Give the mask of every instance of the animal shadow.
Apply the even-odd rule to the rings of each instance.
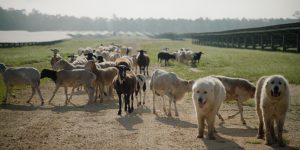
[[[162,117],[156,116],[156,118],[155,119],[160,122],[168,125],[175,126],[183,128],[197,128],[197,125],[186,121],[180,120],[179,118],[167,117]]]
[[[143,121],[140,116],[136,115],[135,113],[130,113],[132,114],[127,114],[123,116],[121,116],[118,118],[115,119],[127,130],[138,130],[134,128],[134,124],[135,125],[142,123],[143,123]]]

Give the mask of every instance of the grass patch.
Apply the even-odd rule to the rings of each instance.
[[[178,73],[181,78],[194,79],[214,74],[215,76],[216,74],[234,77],[240,77],[248,79],[253,82],[256,82],[258,78],[264,75],[281,74],[285,76],[289,81],[291,83],[296,84],[300,84],[300,54],[291,53],[273,52],[254,50],[238,49],[210,47],[206,46],[192,45],[190,40],[180,41],[160,40],[158,41],[152,40],[152,42],[147,43],[146,41],[143,45],[143,48],[150,51],[149,54],[152,61],[153,62],[157,63],[157,54],[160,49],[164,47],[169,47],[172,52],[184,47],[189,48],[195,51],[200,51],[204,52],[199,64],[194,69],[200,70],[198,72],[192,71],[190,65],[181,64],[177,62],[173,62],[171,66],[165,69],[171,71]]]

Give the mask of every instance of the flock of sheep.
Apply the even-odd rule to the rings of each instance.
[[[150,61],[146,51],[142,50],[137,51],[137,54],[133,55],[133,48],[112,44],[106,47],[102,45],[94,50],[90,48],[79,49],[78,55],[72,55],[68,56],[69,60],[66,60],[60,56],[58,49],[50,49],[53,53],[50,63],[53,69],[43,69],[40,74],[37,69],[30,67],[7,67],[3,64],[0,64],[0,71],[7,89],[4,101],[6,103],[13,86],[23,84],[31,85],[32,90],[32,94],[27,102],[29,102],[37,91],[41,100],[41,105],[44,105],[44,100],[39,89],[40,79],[47,77],[54,81],[56,87],[48,103],[52,101],[59,87],[64,87],[66,99],[65,104],[70,101],[75,90],[83,86],[88,95],[89,103],[95,102],[99,98],[102,103],[105,94],[113,99],[113,90],[114,88],[119,100],[119,106],[118,115],[122,115],[122,95],[124,100],[124,110],[129,113],[134,112],[133,101],[136,96],[137,105],[145,105],[146,83],[146,76],[149,76],[148,69]],[[176,102],[183,98],[186,92],[192,91],[192,97],[198,121],[198,138],[203,138],[204,128],[205,121],[207,123],[208,133],[208,139],[215,139],[214,134],[215,129],[214,124],[216,115],[223,121],[222,117],[218,112],[223,101],[228,100],[236,100],[240,112],[230,116],[230,118],[240,114],[242,123],[247,124],[243,117],[243,111],[242,102],[252,98],[256,98],[256,108],[259,119],[259,128],[257,138],[265,138],[266,144],[270,145],[277,141],[280,146],[284,146],[282,138],[282,132],[286,114],[289,106],[289,87],[288,82],[283,76],[279,75],[265,76],[259,79],[256,86],[246,79],[221,76],[210,76],[193,80],[185,80],[178,77],[175,73],[165,71],[157,68],[152,74],[149,82],[150,88],[153,94],[153,113],[156,113],[155,103],[156,95],[162,98],[163,109],[166,114],[171,116],[171,105],[174,104],[175,110],[175,116],[178,116]],[[182,49],[171,55],[167,50],[160,51],[158,55],[159,60],[177,59],[181,62],[187,60],[194,62],[201,57],[202,52],[196,53],[186,49]],[[166,95],[169,99],[169,108],[167,112],[164,100]],[[276,122],[278,129],[278,138],[276,138],[274,130],[274,122]],[[73,87],[70,95],[68,98],[68,87]],[[139,66],[140,74],[136,73]],[[145,94],[142,101],[142,92]]]
[[[175,60],[175,58],[178,62],[186,64],[189,64],[189,62],[193,65],[195,65],[196,62],[200,63],[199,62],[203,53],[201,52],[193,52],[192,50],[184,48],[182,48],[179,50],[175,52],[171,53],[168,52],[169,49],[168,48],[164,48],[159,52],[157,56],[160,63],[163,61],[165,61],[164,67],[168,65],[168,62],[171,58],[171,60]]]

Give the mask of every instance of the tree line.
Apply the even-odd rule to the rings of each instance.
[[[52,15],[44,14],[36,10],[32,10],[32,11],[28,13],[24,10],[8,9],[4,9],[0,6],[0,30],[17,30],[40,31],[56,31],[60,30],[67,31],[114,31],[114,32],[121,31],[157,33],[165,33],[169,32],[174,33],[182,33],[205,32],[210,32],[228,30],[235,29],[256,27],[286,23],[299,22],[300,18],[292,19],[275,18],[273,19],[229,19],[231,18],[217,19],[201,18],[190,20],[192,19],[168,19],[162,18],[158,19],[150,18],[145,19],[139,18],[135,19],[129,18],[120,18],[115,16],[111,19],[98,17],[94,19],[87,17],[80,17],[56,15]]]

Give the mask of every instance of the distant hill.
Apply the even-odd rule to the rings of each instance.
[[[93,19],[86,17],[82,17],[78,18],[73,16],[69,16],[51,15],[43,14],[35,10],[31,12],[27,13],[23,10],[8,9],[4,9],[0,7],[0,30],[17,30],[40,31],[109,31],[116,32],[121,31],[126,32],[131,31],[129,32],[155,33],[180,33],[203,32],[211,32],[235,29],[256,27],[288,23],[296,22],[300,22],[300,19],[285,19],[281,18],[271,19],[226,19],[228,18],[214,20],[206,18],[199,18],[194,20],[184,19],[152,19],[154,18],[142,19],[118,18],[116,17],[112,19],[102,18]]]

